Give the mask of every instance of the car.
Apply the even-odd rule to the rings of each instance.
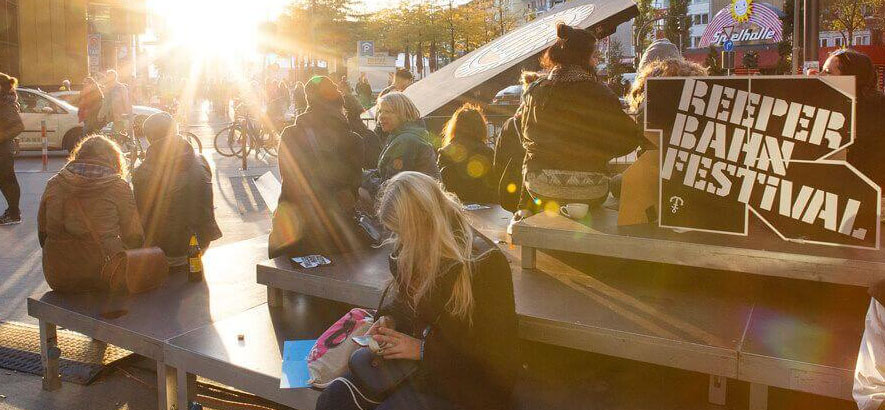
[[[523,90],[522,85],[518,84],[509,86],[499,91],[495,96],[492,101],[492,105],[516,105],[518,106],[521,102],[521,98]]]
[[[135,117],[133,125],[136,136],[140,138],[143,136],[143,123],[151,114],[162,112],[162,110],[153,107],[140,105],[133,105],[132,110]],[[68,102],[74,105],[78,104],[80,91],[73,90],[75,91],[59,91],[50,93],[51,95]]]
[[[83,129],[78,117],[78,109],[67,102],[44,92],[35,89],[19,88],[18,92],[21,116],[24,126],[24,130],[18,137],[18,148],[23,151],[34,150],[41,150],[43,145],[42,136],[42,124],[45,120],[48,150],[71,150],[82,137]]]

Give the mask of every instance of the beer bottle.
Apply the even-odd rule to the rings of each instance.
[[[197,282],[202,280],[204,275],[202,260],[201,261],[202,251],[195,235],[192,235],[189,245],[188,254],[188,263],[189,267],[188,276],[188,280],[192,282]]]

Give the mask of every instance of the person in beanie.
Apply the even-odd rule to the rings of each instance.
[[[144,161],[133,171],[132,182],[137,206],[144,228],[146,246],[158,246],[163,250],[171,268],[186,266],[190,238],[195,235],[200,246],[205,251],[211,242],[223,236],[215,220],[211,170],[207,161],[200,155],[195,153],[193,147],[179,134],[173,117],[169,113],[161,112],[152,115],[145,120],[143,127],[145,136],[150,144]]]
[[[594,57],[596,49],[596,38],[590,31],[573,28],[562,23],[557,26],[557,41],[542,55],[541,64],[549,73],[546,78],[536,81],[525,91],[521,112],[522,142],[526,152],[523,169],[525,188],[529,195],[523,202],[518,219],[538,210],[556,208],[567,203],[584,203],[592,206],[602,204],[607,198],[609,190],[608,162],[613,158],[625,155],[637,148],[641,140],[640,128],[622,109],[618,98],[595,76]]]
[[[19,113],[20,109],[18,104],[16,91],[17,79],[0,72],[0,189],[7,203],[7,210],[0,217],[0,226],[11,225],[21,223],[21,218],[19,206],[20,196],[20,186],[17,180],[14,167],[14,138],[25,129]]]
[[[271,258],[281,255],[302,256],[314,254],[331,255],[358,248],[361,242],[354,221],[358,190],[362,175],[363,148],[360,136],[353,131],[345,114],[344,98],[338,87],[329,77],[315,75],[303,86],[308,108],[296,117],[294,125],[285,128],[281,137],[279,164],[282,186],[277,209],[274,214],[269,242],[269,254]]]
[[[683,56],[676,45],[672,43],[667,39],[658,39],[653,42],[647,47],[642,56],[636,71],[638,74],[647,66],[653,62],[674,59],[682,60]]]

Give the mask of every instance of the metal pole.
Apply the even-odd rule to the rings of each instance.
[[[46,125],[46,121],[44,118],[41,122],[41,127],[42,149],[42,170],[47,172],[48,168],[48,142]]]
[[[792,65],[791,69],[793,74],[795,75],[800,73],[799,65],[800,56],[800,52],[802,45],[802,38],[803,34],[802,25],[802,15],[800,12],[802,9],[802,0],[794,0],[793,13],[793,24],[792,47]]]
[[[805,0],[804,21],[804,34],[804,56],[805,66],[809,65],[816,68],[819,64],[818,52],[819,50],[819,0]]]

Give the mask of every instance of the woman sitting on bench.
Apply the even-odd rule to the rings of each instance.
[[[380,354],[385,359],[405,359],[419,362],[418,370],[386,397],[362,397],[353,393],[344,382],[336,381],[323,392],[317,403],[316,410],[374,409],[379,410],[407,409],[422,410],[453,409],[476,410],[508,409],[517,367],[517,325],[510,268],[507,259],[495,244],[472,229],[459,201],[443,191],[433,178],[417,172],[403,172],[393,177],[382,186],[379,196],[379,219],[393,235],[390,240],[395,250],[389,259],[393,280],[389,285],[397,295],[378,312],[379,319],[369,332],[381,346]]]

